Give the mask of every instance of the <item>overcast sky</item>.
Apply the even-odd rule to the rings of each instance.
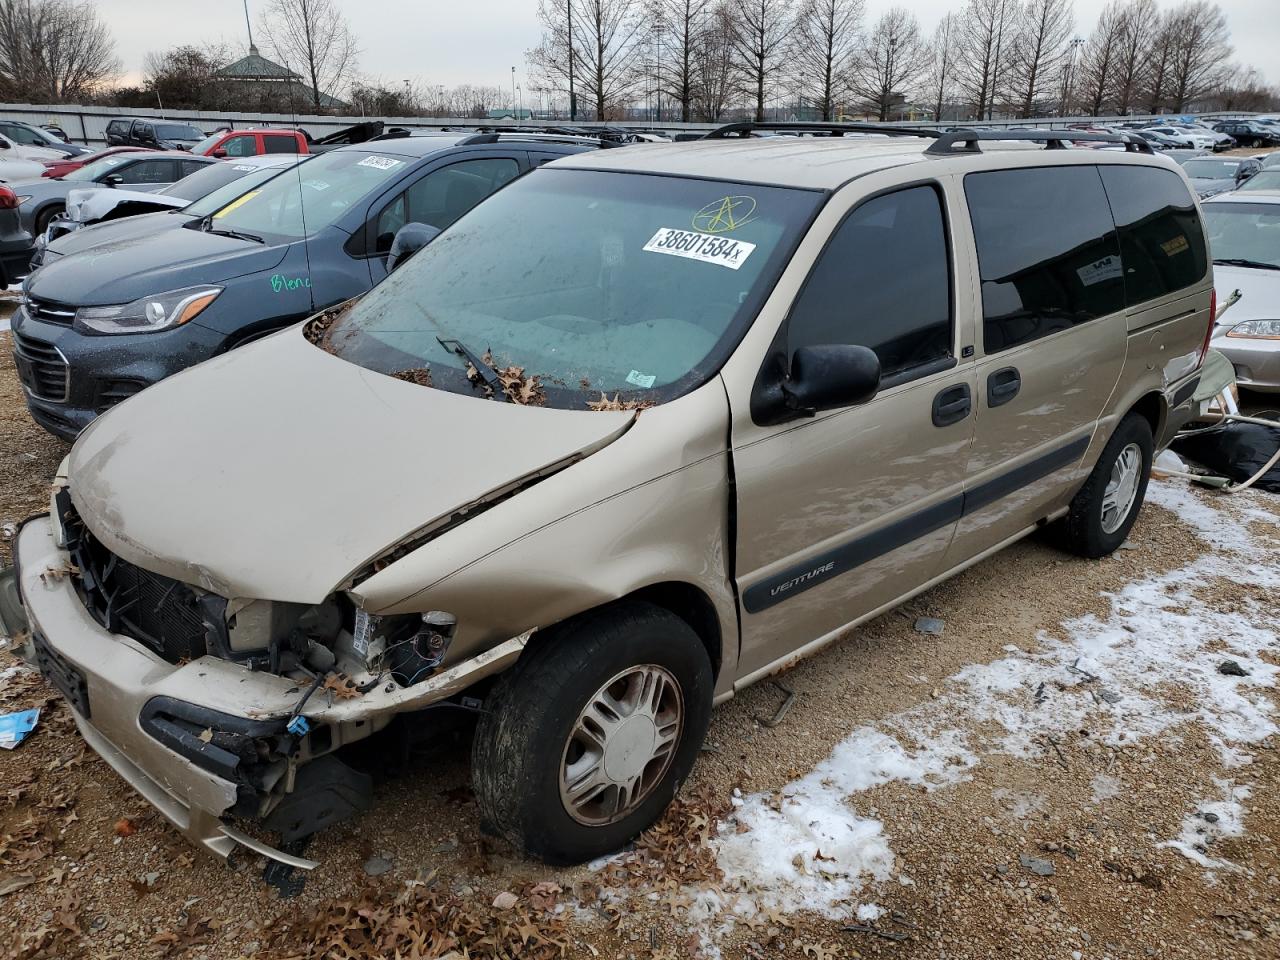
[[[423,2],[419,0],[333,0],[344,11],[360,43],[362,72],[367,79],[399,85],[405,78],[424,85],[469,83],[510,87],[512,65],[523,88],[526,68],[524,54],[539,38],[535,0],[473,0],[469,2]],[[113,33],[128,81],[137,82],[146,53],[182,44],[224,40],[242,50],[246,45],[243,0],[95,0]],[[1280,0],[1218,0],[1227,16],[1238,61],[1258,67],[1272,84],[1280,83]],[[947,10],[961,8],[962,0],[896,0],[915,12],[927,32]],[[1087,36],[1106,0],[1075,0],[1076,33]],[[869,22],[893,4],[894,0],[867,0]],[[266,0],[248,0],[255,29]],[[1158,0],[1163,8],[1174,5],[1172,0]]]

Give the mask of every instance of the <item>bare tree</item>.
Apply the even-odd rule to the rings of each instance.
[[[996,101],[1007,78],[1010,40],[1017,12],[1015,0],[970,0],[960,22],[960,61],[965,67],[958,75],[961,88],[971,103],[974,116],[980,118],[993,116]]]
[[[709,26],[701,33],[695,52],[695,74],[694,97],[697,119],[702,120],[720,120],[741,84],[735,50],[736,25],[730,0],[722,0],[711,9]]]
[[[144,59],[143,87],[154,95],[154,103],[164,109],[217,109],[223,106],[218,95],[221,91],[213,82],[216,71],[231,60],[230,50],[224,43],[215,43],[204,46],[182,45],[163,52],[149,52]],[[224,106],[238,107],[238,103]]]
[[[668,71],[659,70],[660,89],[672,100],[680,104],[680,118],[682,122],[690,122],[693,113],[697,75],[697,55],[704,33],[709,29],[712,16],[710,9],[711,0],[658,0],[658,10],[665,25],[671,48],[670,61],[672,65]]]
[[[791,11],[790,0],[733,0],[734,48],[740,62],[740,73],[745,91],[754,99],[754,119],[763,122],[765,115],[766,91],[774,81],[786,54]]]
[[[1138,97],[1149,67],[1147,52],[1160,25],[1160,15],[1154,0],[1129,0],[1121,10],[1120,34],[1115,62],[1113,89],[1111,97],[1114,108],[1118,114],[1127,115],[1131,110]]]
[[[649,30],[648,12],[633,0],[542,0],[538,15],[544,30],[539,46],[526,53],[531,70],[554,89],[572,89],[576,100],[579,90],[598,121],[608,119],[633,97],[641,81],[645,46]]]
[[[861,44],[851,70],[851,80],[854,91],[881,121],[886,121],[895,102],[905,98],[929,65],[928,52],[921,39],[918,22],[912,13],[901,7],[892,7],[879,18]]]
[[[71,0],[0,0],[0,93],[5,99],[35,102],[62,102],[86,99],[116,75],[119,68],[110,31],[91,2],[75,2]]]
[[[1083,59],[1080,68],[1081,99],[1087,112],[1094,116],[1100,114],[1112,91],[1121,47],[1124,25],[1123,9],[1120,0],[1113,0],[1101,13],[1098,22],[1085,47]]]
[[[1141,95],[1147,113],[1160,113],[1166,105],[1173,62],[1179,40],[1177,33],[1178,26],[1171,15],[1167,13],[1161,15],[1145,52],[1146,67]]]
[[[1218,87],[1211,95],[1214,108],[1225,111],[1238,111],[1259,112],[1272,110],[1280,105],[1280,89],[1268,87],[1263,76],[1257,68],[1235,64],[1226,69],[1219,79]]]
[[[336,96],[355,75],[357,68],[358,45],[345,19],[331,0],[271,0],[261,19],[261,25],[274,55],[292,70],[301,71],[309,82],[313,111],[318,114],[322,112],[323,98]]]
[[[824,120],[834,120],[837,97],[845,91],[844,76],[847,66],[859,43],[858,31],[864,8],[863,0],[806,0],[797,13],[792,35],[791,68],[796,80],[798,93],[818,106]]]
[[[1183,110],[1206,93],[1216,84],[1227,67],[1232,50],[1224,14],[1217,5],[1206,0],[1189,0],[1170,13],[1176,40],[1170,67],[1169,94],[1172,109],[1176,112]]]
[[[1060,72],[1068,52],[1067,43],[1075,23],[1070,0],[1029,0],[1021,12],[1010,63],[1010,88],[1013,100],[1018,107],[1020,117],[1029,118],[1038,114],[1037,106]]]
[[[929,47],[930,63],[924,85],[933,104],[933,116],[935,121],[942,121],[945,105],[953,98],[956,77],[960,27],[958,14],[947,12],[936,27]]]

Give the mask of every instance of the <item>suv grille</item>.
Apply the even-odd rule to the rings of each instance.
[[[90,614],[107,630],[127,636],[142,643],[171,663],[198,658],[206,653],[205,629],[197,595],[187,584],[144,570],[117,557],[95,539],[80,519],[67,489],[63,487],[54,498],[62,522],[69,551],[77,568],[82,598]]]
[[[67,363],[59,351],[50,343],[14,331],[14,355],[21,383],[37,398],[58,402],[66,401],[70,372]]]
[[[52,301],[29,297],[24,299],[24,310],[31,319],[64,326],[69,326],[73,323],[76,313],[76,308]]]

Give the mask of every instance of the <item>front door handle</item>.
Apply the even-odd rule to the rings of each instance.
[[[972,406],[971,392],[967,382],[945,388],[935,396],[932,408],[932,422],[937,427],[945,427],[967,418]]]
[[[1021,382],[1019,371],[1013,367],[1005,367],[994,372],[987,378],[987,407],[993,408],[1013,400],[1020,390]]]

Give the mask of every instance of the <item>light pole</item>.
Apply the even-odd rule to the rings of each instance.
[[[518,126],[522,121],[523,108],[522,103],[522,88],[518,83],[516,88],[517,92],[517,120]]]
[[[512,109],[514,113],[516,94],[515,90],[516,86],[516,67],[512,65],[511,70],[512,98]]]

